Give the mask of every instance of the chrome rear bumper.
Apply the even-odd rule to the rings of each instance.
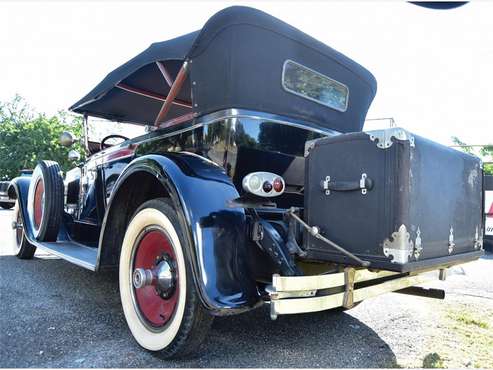
[[[269,290],[271,311],[271,319],[276,319],[278,315],[314,312],[340,307],[350,308],[356,303],[381,294],[400,290],[412,286],[421,284],[439,278],[439,270],[417,274],[403,274],[387,271],[374,272],[364,269],[346,268],[344,272],[324,275],[306,276],[285,276],[273,275],[272,285]],[[339,293],[323,295],[319,291],[331,288],[339,288]],[[364,287],[358,287],[354,285],[365,282]],[[371,281],[381,279],[386,279],[378,281],[371,285]]]

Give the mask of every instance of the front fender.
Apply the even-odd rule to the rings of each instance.
[[[119,190],[132,175],[143,171],[153,175],[169,195],[178,213],[182,229],[190,247],[185,252],[191,261],[193,276],[203,304],[215,314],[228,314],[250,309],[261,303],[259,294],[250,268],[252,259],[246,239],[247,233],[246,217],[243,208],[228,208],[228,202],[238,197],[238,192],[222,168],[202,157],[189,153],[170,153],[165,155],[148,155],[136,158],[126,167],[115,185],[103,223],[100,252],[104,244],[104,235],[107,222]]]
[[[33,232],[28,221],[27,204],[29,188],[31,180],[31,176],[20,176],[12,179],[8,188],[8,192],[9,198],[17,199],[19,210],[21,214],[22,221],[24,228],[24,232],[29,242],[33,243],[35,240]]]

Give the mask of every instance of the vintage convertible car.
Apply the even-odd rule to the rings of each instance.
[[[352,307],[363,300],[389,291],[443,298],[443,291],[416,287],[435,275],[444,280],[447,267],[479,258],[483,252],[482,184],[483,174],[480,159],[440,145],[398,128],[363,133],[365,115],[376,93],[376,80],[366,69],[340,53],[283,22],[256,9],[232,6],[214,15],[201,30],[168,41],[156,43],[114,71],[70,109],[84,116],[86,127],[88,116],[149,126],[148,134],[111,146],[103,139],[100,150],[84,163],[62,175],[57,162],[41,161],[31,176],[13,179],[8,195],[18,201],[13,224],[18,258],[31,258],[38,247],[93,271],[118,267],[122,306],[130,330],[140,346],[166,357],[188,354],[202,342],[214,316],[237,314],[269,303],[272,320],[279,315]],[[68,146],[73,140],[65,135],[64,141]]]

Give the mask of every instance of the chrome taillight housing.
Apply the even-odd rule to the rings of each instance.
[[[252,172],[247,175],[243,178],[242,185],[244,190],[249,193],[259,196],[264,197],[274,197],[283,194],[285,187],[285,183],[284,179],[280,176],[276,174],[268,172]]]

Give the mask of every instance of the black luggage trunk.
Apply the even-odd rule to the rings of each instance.
[[[308,149],[305,182],[305,203],[304,218],[308,224],[319,227],[323,235],[359,257],[370,262],[370,267],[404,272],[476,259],[482,254],[482,198],[483,174],[481,162],[477,157],[457,151],[412,134],[400,128],[392,128],[385,130],[347,134],[316,140]],[[355,265],[355,262],[306,232],[304,239],[304,248],[311,259],[331,261]]]

